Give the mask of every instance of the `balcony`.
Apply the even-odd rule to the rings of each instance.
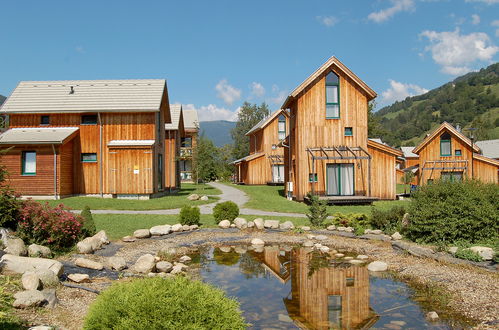
[[[180,158],[192,158],[192,155],[193,151],[191,147],[181,147],[180,150]]]

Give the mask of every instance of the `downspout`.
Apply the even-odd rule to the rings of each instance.
[[[54,199],[58,200],[57,191],[57,155],[54,144],[52,144],[53,156],[54,156],[53,160],[54,174],[53,172],[54,180]]]
[[[170,163],[169,168],[169,191],[171,195],[172,189],[172,170],[171,166],[172,167],[174,163],[174,158],[173,161],[170,161],[168,162]],[[171,160],[171,155],[172,157],[171,150],[171,132],[172,131],[168,130],[168,158]]]
[[[102,130],[103,130],[101,117],[100,112],[98,112],[99,128],[99,186],[101,198],[103,197],[103,170],[102,145]]]

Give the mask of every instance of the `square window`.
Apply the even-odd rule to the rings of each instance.
[[[339,118],[339,105],[328,105],[330,104],[326,105],[326,118]]]
[[[50,116],[46,115],[42,115],[40,119],[40,124],[43,125],[49,125],[50,123]]]
[[[355,282],[355,279],[353,278],[346,278],[346,286],[349,287],[353,287]]]
[[[317,173],[310,173],[309,176],[309,182],[318,182],[318,178]]]
[[[455,156],[462,156],[462,151],[460,149],[456,149],[455,152]]]
[[[81,124],[84,125],[96,125],[97,123],[97,115],[82,115],[81,120]]]
[[[353,128],[351,127],[345,127],[345,136],[353,136]]]
[[[36,152],[34,151],[26,151],[22,152],[22,175],[36,175]]]
[[[84,162],[97,162],[97,154],[95,153],[82,153],[81,156],[81,161]]]

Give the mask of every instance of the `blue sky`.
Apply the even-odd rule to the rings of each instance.
[[[90,1],[24,1],[1,1],[0,10],[0,94],[8,96],[20,80],[105,79],[167,78],[171,103],[183,103],[187,108],[197,108],[201,120],[234,119],[238,108],[245,100],[256,103],[267,102],[271,109],[278,109],[287,95],[333,54],[337,57],[378,93],[378,107],[439,86],[459,75],[497,62],[499,57],[499,0],[415,0],[259,1]]]

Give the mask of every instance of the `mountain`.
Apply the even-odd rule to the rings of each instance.
[[[470,127],[475,128],[474,133],[475,140],[495,139],[499,138],[499,62],[477,72],[470,72],[424,94],[408,98],[381,109],[374,115],[386,131],[383,140],[394,146],[407,146],[416,145],[424,138],[427,133],[445,121],[462,128],[464,134],[470,135]]]
[[[2,105],[6,99],[6,97],[1,95],[0,96],[0,105]]]
[[[216,121],[200,121],[200,135],[203,135],[208,138],[211,139],[216,146],[220,147],[226,144],[231,144],[233,143],[231,135],[231,131],[237,123],[223,120],[218,120]]]

